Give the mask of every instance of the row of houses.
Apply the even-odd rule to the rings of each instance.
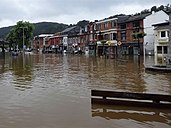
[[[97,21],[91,22],[84,27],[73,26],[68,28],[61,32],[53,34],[44,34],[34,37],[34,48],[37,49],[46,51],[51,52],[60,52],[64,50],[72,53],[76,50],[84,51],[88,49],[90,54],[94,54],[99,56],[104,55],[114,55],[123,54],[130,55],[145,54],[149,55],[160,54],[167,54],[168,50],[168,38],[169,30],[166,25],[168,25],[169,21],[169,16],[166,12],[162,11],[157,11],[159,12],[154,12],[146,14],[134,15],[120,15],[112,17]],[[137,38],[133,35],[137,33],[144,33],[147,35],[141,38]]]

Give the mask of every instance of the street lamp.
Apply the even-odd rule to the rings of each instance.
[[[26,28],[27,30],[27,27],[19,27],[22,28],[23,32],[23,53],[24,51],[24,29]]]

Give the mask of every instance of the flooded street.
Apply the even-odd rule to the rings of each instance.
[[[91,104],[91,89],[97,89],[121,91],[136,92],[144,92],[162,94],[171,94],[171,74],[163,73],[146,72],[144,68],[144,60],[142,57],[138,60],[138,56],[130,57],[121,57],[117,59],[107,59],[82,55],[64,55],[66,56],[55,54],[34,54],[36,55],[15,56],[17,57],[6,56],[6,59],[0,59],[0,128],[116,128],[120,127],[125,128],[171,128],[171,110],[144,108],[138,108],[118,106],[107,106]],[[145,64],[149,65],[153,63],[153,57],[145,59]]]

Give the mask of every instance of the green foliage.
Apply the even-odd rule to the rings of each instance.
[[[33,37],[33,32],[34,28],[33,24],[30,23],[25,21],[26,22],[22,21],[19,21],[11,30],[8,35],[7,34],[6,40],[9,41],[11,47],[15,47],[17,44],[19,48],[22,48],[23,46],[23,37],[24,39],[24,45],[29,46],[30,46],[30,42]]]
[[[104,44],[108,41],[106,40],[101,40],[101,43]]]
[[[141,10],[141,14],[145,14],[150,13],[150,10],[146,9],[142,11]]]
[[[69,26],[65,24],[54,23],[52,22],[39,22],[41,23],[36,23],[34,24],[35,28],[34,33],[33,31],[34,36],[36,36],[42,34],[52,34],[63,31],[65,29]]]
[[[165,7],[162,5],[157,9],[162,10],[164,10]]]
[[[68,25],[64,24],[55,23],[51,22],[41,22],[39,23],[35,23],[33,24],[35,28],[33,32],[33,36],[36,36],[42,34],[53,34],[57,32],[61,32],[62,31],[68,27]],[[8,34],[13,27],[14,29],[14,26],[12,26],[8,27],[0,28],[0,38],[3,38],[4,39]]]
[[[157,12],[157,7],[155,6],[154,5],[151,9],[151,13],[152,11]]]
[[[9,47],[12,47],[13,44],[16,44],[17,41],[15,37],[14,31],[15,31],[13,27],[7,36],[6,39],[9,43]]]
[[[81,20],[83,21],[79,21],[77,24],[77,26],[82,27],[83,27],[89,23],[89,21],[85,20]]]
[[[5,38],[8,34],[10,31],[14,26],[8,26],[10,27],[6,27],[0,28],[0,38],[5,39]]]
[[[146,33],[142,32],[136,32],[138,33],[133,33],[132,35],[134,39],[139,39],[144,37],[145,35],[146,37]]]

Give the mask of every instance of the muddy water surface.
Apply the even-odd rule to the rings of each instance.
[[[166,94],[171,94],[171,74],[147,72],[145,72],[143,64],[144,62],[142,57],[139,61],[137,56],[133,57],[122,57],[117,59],[107,59],[84,56],[85,55],[66,55],[66,56],[51,54],[43,55],[45,54],[36,54],[34,55],[29,55],[13,57],[8,56],[4,59],[0,59],[0,128],[107,128],[116,128],[120,127],[131,128],[150,128],[154,127],[159,128],[171,128],[171,111],[162,109],[162,110],[146,108],[137,108],[118,106],[107,106],[91,104],[91,95],[90,93],[91,89],[100,89],[120,91],[139,92],[144,92]],[[147,63],[151,62],[149,57]]]

